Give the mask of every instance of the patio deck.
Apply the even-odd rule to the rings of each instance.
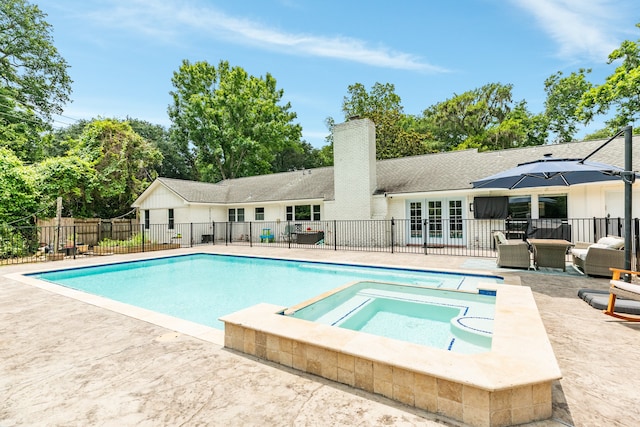
[[[385,398],[227,350],[221,347],[220,334],[196,332],[197,338],[188,334],[189,326],[180,327],[181,333],[116,312],[17,282],[4,276],[12,273],[151,257],[158,253],[71,260],[60,263],[0,267],[0,375],[0,425],[413,425],[460,425],[454,421],[391,401]],[[577,297],[579,288],[607,289],[608,281],[555,270],[532,272],[495,268],[495,260],[431,255],[294,250],[273,248],[213,246],[171,251],[162,254],[206,251],[414,267],[470,270],[520,276],[523,285],[531,286],[563,376],[553,387],[553,419],[530,424],[534,426],[556,426],[635,425],[640,416],[635,396],[640,377],[637,362],[640,358],[640,324],[630,324],[609,318]]]

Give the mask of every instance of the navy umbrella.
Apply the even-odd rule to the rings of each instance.
[[[601,181],[618,180],[623,169],[607,164],[585,161],[578,159],[557,159],[546,157],[543,159],[519,164],[517,167],[496,174],[473,182],[473,188],[505,188],[509,189],[554,186],[567,186]]]

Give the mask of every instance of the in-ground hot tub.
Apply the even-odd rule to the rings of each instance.
[[[414,343],[431,347],[467,354],[485,352],[491,350],[491,340],[495,307],[495,291],[473,292],[461,292],[427,288],[423,286],[405,285],[367,281],[362,281],[330,292],[319,299],[317,298],[286,310],[284,314],[297,318]]]
[[[293,309],[267,304],[259,304],[220,318],[225,324],[225,347],[233,349],[387,397],[391,399],[478,426],[505,426],[549,418],[552,414],[552,382],[562,377],[529,287],[491,284],[478,292],[496,292],[490,349],[474,354],[464,354],[298,318],[284,314],[319,302],[337,292],[331,291]],[[467,292],[459,295],[462,300],[467,297]],[[429,292],[453,292],[430,289]]]

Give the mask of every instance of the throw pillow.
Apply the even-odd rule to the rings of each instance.
[[[624,245],[624,240],[620,238],[613,236],[608,236],[602,238],[598,240],[598,244],[606,245],[608,248],[613,249],[621,249]]]

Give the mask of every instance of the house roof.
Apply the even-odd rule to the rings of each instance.
[[[580,142],[519,148],[479,153],[476,149],[423,155],[377,161],[377,193],[390,193],[395,194],[446,191],[472,189],[471,182],[514,167],[520,163],[541,159],[548,153],[555,158],[582,158],[600,147],[606,140]],[[216,183],[207,183],[158,177],[157,181],[190,203],[243,203],[297,200],[334,200],[334,180],[333,167],[319,168],[226,180]],[[588,160],[624,167],[624,138],[616,138]],[[633,170],[640,170],[640,137],[634,137]]]

